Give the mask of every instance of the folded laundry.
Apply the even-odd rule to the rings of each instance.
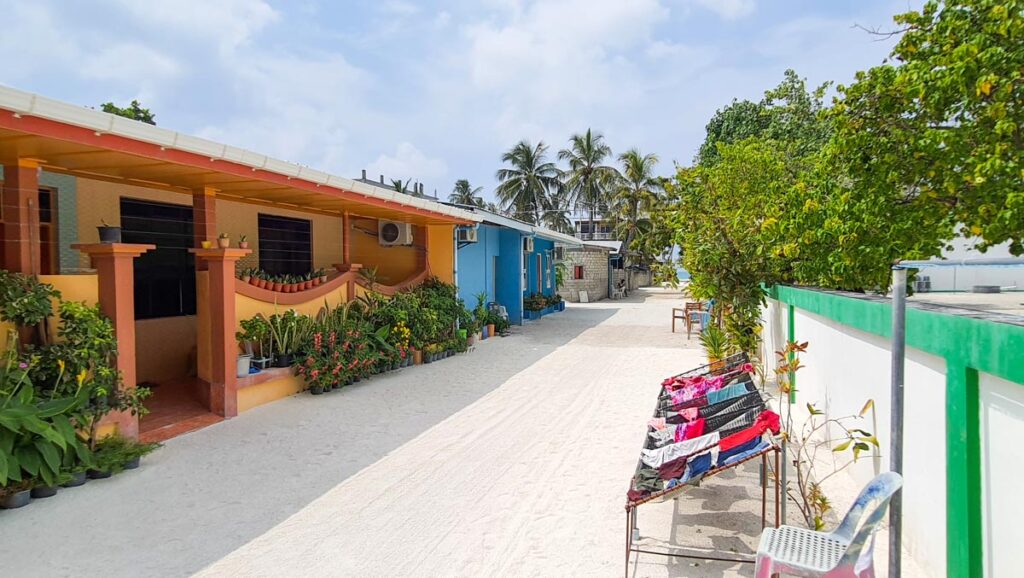
[[[659,448],[641,450],[641,461],[646,465],[657,468],[669,461],[689,456],[717,445],[720,439],[719,432],[712,432],[696,438],[686,440]]]
[[[778,434],[781,424],[779,415],[770,410],[764,410],[756,419],[753,425],[747,428],[721,439],[720,448],[723,452],[727,450],[735,448],[744,444],[770,430],[774,434]]]

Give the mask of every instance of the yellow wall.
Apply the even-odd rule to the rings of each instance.
[[[178,316],[162,318],[137,320],[135,324],[136,330],[136,372],[138,382],[154,382],[158,383],[176,380],[194,374],[197,331],[197,316]]]
[[[282,313],[293,308],[297,313],[312,316],[316,315],[326,302],[333,307],[346,302],[346,286],[342,286],[328,294],[300,304],[288,305],[279,305],[264,302],[236,293],[236,331],[241,330],[240,321],[253,317],[259,312],[268,317],[276,313]]]
[[[332,269],[334,264],[343,262],[342,218],[296,211],[292,211],[218,199],[216,203],[218,231],[229,235],[233,246],[237,246],[240,235],[246,234],[252,253],[238,262],[238,269],[258,267],[259,263],[258,217],[260,213],[307,220],[311,221],[313,248],[312,260],[314,269]]]
[[[381,246],[377,238],[378,220],[352,216],[350,220],[351,229],[350,258],[352,262],[363,265],[364,269],[376,269],[378,283],[389,285],[397,284],[417,274],[420,268],[424,229],[420,227],[413,227],[413,246]]]
[[[429,242],[428,263],[431,274],[448,283],[454,283],[454,225],[432,225],[428,227]]]
[[[256,407],[297,393],[303,390],[305,386],[304,380],[300,377],[292,375],[238,390],[237,407],[240,414]]]

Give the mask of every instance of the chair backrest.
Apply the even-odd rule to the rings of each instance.
[[[897,472],[886,472],[877,476],[863,489],[838,527],[832,534],[839,538],[849,541],[849,545],[840,564],[848,563],[853,564],[857,561],[876,528],[886,512],[889,502],[894,494],[902,487],[903,479]]]

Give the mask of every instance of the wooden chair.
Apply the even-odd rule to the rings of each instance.
[[[676,332],[676,321],[681,320],[685,322],[687,330],[687,338],[690,339],[694,324],[702,323],[702,314],[710,310],[704,302],[687,302],[682,309],[677,307],[672,309],[672,332]]]

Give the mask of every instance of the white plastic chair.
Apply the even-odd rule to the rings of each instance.
[[[862,491],[836,530],[830,533],[819,532],[790,526],[764,529],[757,551],[755,574],[757,578],[767,578],[780,573],[808,578],[874,578],[873,553],[873,534],[886,511],[891,497],[902,485],[902,476],[893,472],[886,472],[874,478]]]

